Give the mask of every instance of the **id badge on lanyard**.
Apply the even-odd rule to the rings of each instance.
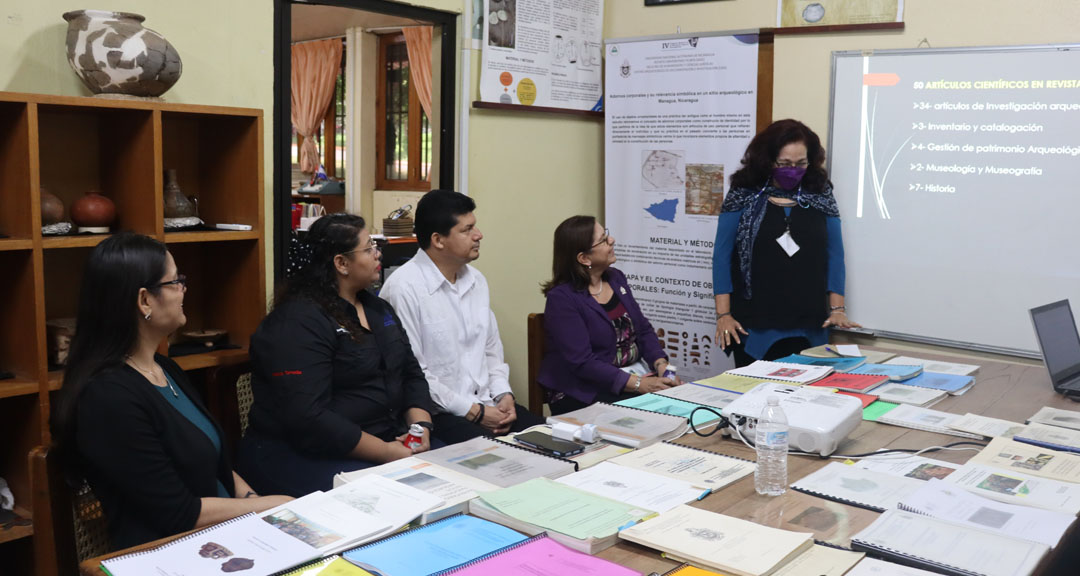
[[[776,241],[789,257],[793,257],[800,249],[800,246],[795,242],[790,233],[790,216],[786,216],[785,221],[786,226],[784,232],[780,236],[776,238]]]

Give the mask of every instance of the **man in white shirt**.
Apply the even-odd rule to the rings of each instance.
[[[544,421],[516,403],[508,382],[509,368],[504,361],[503,350],[495,317],[490,307],[488,285],[484,276],[469,263],[479,258],[479,243],[484,236],[476,226],[475,203],[468,196],[449,190],[434,190],[423,196],[416,209],[414,225],[420,249],[414,257],[390,276],[378,294],[394,307],[406,330],[414,353],[424,371],[432,397],[440,412],[433,416],[434,436],[447,443],[459,442],[481,435],[497,435],[519,431]]]

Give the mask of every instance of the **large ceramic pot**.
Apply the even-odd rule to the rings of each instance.
[[[182,62],[175,48],[158,33],[142,26],[143,16],[131,13],[91,10],[66,12],[63,17],[69,24],[66,38],[67,56],[70,65],[87,87],[96,94],[119,94],[144,97],[158,97],[168,90],[181,78]]]
[[[109,227],[115,219],[116,211],[115,206],[109,198],[102,196],[95,190],[90,190],[70,207],[71,220],[80,227],[105,228]]]

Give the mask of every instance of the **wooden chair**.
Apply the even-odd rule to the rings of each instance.
[[[527,338],[528,354],[527,358],[528,374],[528,410],[538,416],[544,417],[545,392],[537,380],[541,362],[544,356],[545,346],[544,313],[529,313],[527,323]]]
[[[39,446],[30,451],[29,460],[33,487],[35,572],[40,576],[76,574],[79,561],[109,552],[109,540],[106,521],[102,507],[90,488],[84,481],[80,487],[74,489],[66,482],[59,456],[45,446]]]

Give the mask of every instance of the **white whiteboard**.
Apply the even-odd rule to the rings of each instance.
[[[1080,303],[1080,45],[1021,47],[834,52],[828,159],[843,224],[849,316],[869,329],[892,336],[1006,352],[1025,354],[1038,350],[1027,309],[1066,297]]]

